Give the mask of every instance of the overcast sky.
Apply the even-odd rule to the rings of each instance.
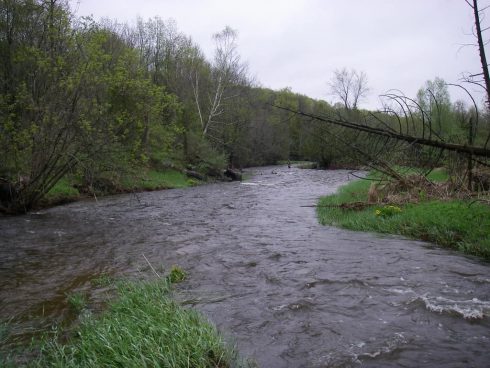
[[[359,106],[372,109],[380,107],[378,96],[391,89],[399,89],[412,98],[426,80],[439,76],[448,82],[458,83],[462,72],[481,72],[477,48],[460,46],[475,41],[471,33],[473,22],[471,9],[463,0],[241,0],[72,0],[73,9],[78,16],[93,15],[95,19],[106,17],[131,23],[139,16],[146,18],[157,16],[176,21],[178,29],[191,37],[211,57],[213,48],[212,35],[229,25],[239,33],[238,46],[242,58],[248,62],[250,70],[262,86],[277,89],[291,87],[293,91],[334,103],[334,97],[329,94],[328,82],[331,78],[335,69],[352,68],[366,73],[371,91],[367,100]],[[455,90],[450,90],[453,101],[463,96]],[[489,4],[490,0],[480,0],[481,8]]]

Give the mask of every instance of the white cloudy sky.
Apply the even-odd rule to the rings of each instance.
[[[471,34],[473,18],[471,10],[464,0],[106,0],[72,0],[72,7],[77,15],[93,15],[96,19],[107,17],[124,22],[133,22],[138,15],[144,18],[158,16],[165,20],[171,18],[177,22],[178,29],[193,38],[208,55],[212,55],[213,44],[210,36],[228,25],[239,32],[239,52],[248,63],[250,70],[262,86],[276,89],[290,87],[296,92],[332,102],[333,98],[328,92],[327,83],[335,69],[346,67],[366,72],[371,90],[368,100],[364,102],[363,107],[374,108],[379,107],[378,95],[392,89],[402,90],[407,96],[414,96],[426,80],[439,76],[449,82],[458,82],[462,72],[480,72],[477,48],[460,46],[475,41]],[[457,91],[451,90],[453,100],[462,97]],[[489,4],[490,0],[480,0],[480,8]]]

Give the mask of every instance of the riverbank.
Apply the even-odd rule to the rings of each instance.
[[[167,277],[149,281],[114,281],[108,277],[102,278],[92,285],[105,291],[108,297],[107,306],[101,314],[92,313],[87,306],[87,298],[82,294],[75,294],[68,296],[68,303],[73,312],[78,314],[76,326],[64,331],[55,329],[44,336],[40,343],[33,343],[29,355],[36,357],[26,361],[23,357],[12,355],[0,359],[1,366],[54,367],[81,367],[146,366],[211,368],[239,367],[244,366],[238,360],[237,353],[224,339],[213,324],[196,311],[183,307],[171,298],[172,284],[184,280],[186,273],[178,267],[173,267]]]
[[[204,182],[195,178],[191,178],[182,172],[174,169],[161,170],[147,169],[135,175],[124,175],[117,179],[110,179],[98,180],[93,186],[82,185],[77,177],[72,177],[68,176],[60,180],[47,194],[44,199],[40,202],[39,207],[45,208],[89,198],[95,198],[109,195],[169,189],[182,188],[198,185]]]
[[[367,201],[370,186],[371,182],[366,180],[356,180],[342,187],[335,194],[321,198],[318,204],[317,213],[320,223],[324,225],[331,225],[352,230],[393,234],[406,236],[410,238],[425,241],[490,260],[490,206],[478,202],[465,200],[425,200],[422,195],[418,203],[408,203],[403,205],[391,206],[380,204],[356,209],[348,204]]]

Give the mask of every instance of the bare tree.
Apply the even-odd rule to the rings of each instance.
[[[233,92],[233,87],[246,84],[247,80],[247,73],[248,69],[246,64],[242,62],[240,56],[237,51],[237,32],[228,26],[220,32],[212,35],[216,45],[214,61],[211,70],[211,76],[210,84],[204,93],[208,96],[202,96],[204,88],[200,82],[200,76],[198,71],[196,70],[191,77],[195,101],[203,136],[208,136],[214,125],[221,123],[218,119],[222,116],[225,111],[226,101],[237,97]]]
[[[485,90],[487,107],[490,108],[490,77],[486,55],[484,47],[486,43],[483,39],[483,32],[489,30],[489,27],[482,29],[482,19],[484,19],[484,12],[488,7],[481,9],[478,8],[478,1],[476,0],[469,1],[469,0],[464,1],[473,9],[475,26],[473,33],[477,39],[477,44],[482,68],[482,72],[480,73],[466,75],[464,78],[466,82],[479,86]]]
[[[367,76],[365,72],[358,72],[352,68],[350,71],[345,68],[340,70],[338,69],[334,71],[334,75],[329,83],[330,93],[341,100],[346,110],[354,110],[358,108],[358,105],[361,100],[366,97],[369,91]]]

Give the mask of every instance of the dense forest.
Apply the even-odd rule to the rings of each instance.
[[[333,106],[326,102],[295,93],[288,88],[277,91],[263,88],[251,76],[239,53],[237,32],[228,26],[214,35],[215,55],[210,61],[192,39],[179,31],[174,23],[157,18],[137,19],[133,26],[108,20],[96,21],[90,18],[76,18],[64,0],[2,0],[0,12],[0,165],[1,205],[3,211],[21,212],[31,209],[63,178],[70,177],[81,189],[90,190],[116,183],[126,176],[139,175],[149,168],[187,170],[207,176],[221,177],[224,168],[272,164],[282,160],[307,160],[316,162],[323,167],[352,167],[384,156],[402,163],[407,159],[406,148],[398,151],[392,143],[379,143],[345,127],[328,124],[313,117],[326,116],[359,121],[370,126],[400,125],[400,107],[387,108],[376,113],[358,109],[358,102],[365,90],[361,88],[351,104],[349,94],[342,96],[342,72],[337,72],[331,82],[331,91],[341,101]],[[458,143],[468,142],[468,123],[477,112],[460,101],[451,103],[446,83],[438,78],[428,82],[413,100],[420,110],[404,117],[412,133],[423,130],[429,120],[434,123],[429,127],[436,137]],[[414,158],[435,157],[430,150],[411,145],[409,149],[417,154]],[[480,135],[470,134],[471,142],[485,139],[489,124],[479,122],[484,132]],[[358,76],[358,82],[366,83],[365,75],[343,70],[344,75]],[[401,96],[387,96],[388,104],[400,104]],[[480,121],[486,120],[484,114],[480,113]],[[308,116],[297,115],[298,110]]]

